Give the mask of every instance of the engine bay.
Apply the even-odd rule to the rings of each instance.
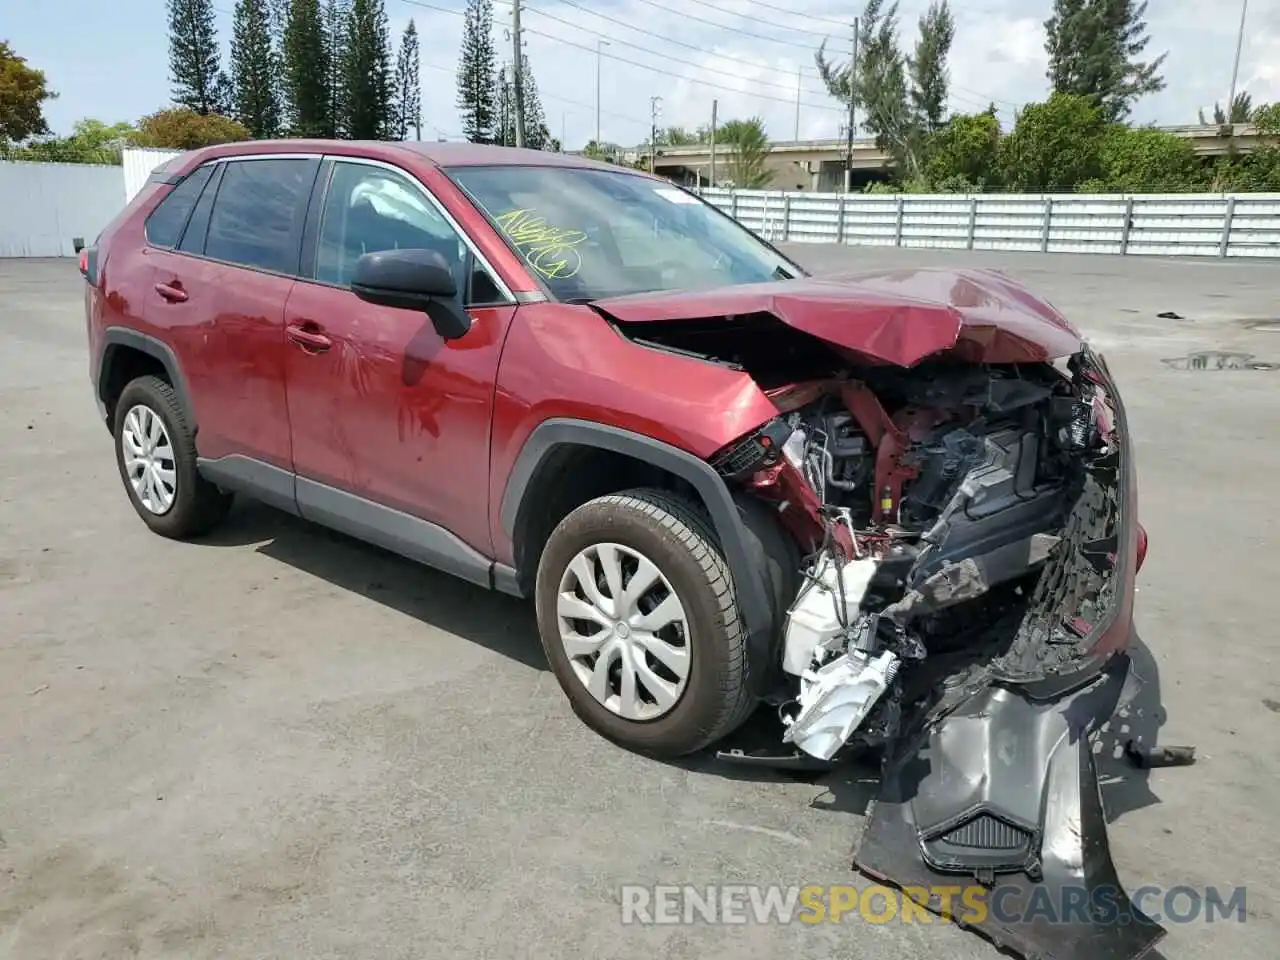
[[[781,416],[712,462],[721,472],[772,504],[782,522],[806,550],[798,593],[787,611],[780,656],[788,688],[778,704],[786,742],[823,761],[849,746],[879,746],[893,739],[906,711],[946,709],[946,703],[995,678],[1044,678],[1078,657],[1111,600],[1118,517],[1118,463],[1105,390],[1084,352],[1073,357],[1066,370],[1048,363],[998,366],[944,362],[911,368],[871,367],[852,375],[787,384],[768,391]]]

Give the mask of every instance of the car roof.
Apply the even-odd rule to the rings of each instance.
[[[476,166],[542,166],[608,170],[650,177],[648,173],[595,160],[579,155],[465,142],[398,141],[367,141],[312,139],[274,139],[230,143],[197,149],[189,155],[195,164],[222,157],[296,153],[325,153],[394,161],[408,151],[441,168]]]

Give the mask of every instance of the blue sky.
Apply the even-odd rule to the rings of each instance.
[[[802,88],[798,128],[802,137],[836,136],[843,112],[822,90],[813,66],[813,50],[829,34],[833,50],[848,50],[846,21],[857,4],[830,0],[524,0],[527,54],[542,94],[552,133],[576,149],[595,135],[596,42],[607,41],[600,62],[602,139],[634,145],[647,136],[651,96],[662,97],[660,123],[692,126],[709,121],[712,99],[718,99],[720,118],[761,115],[775,139],[791,139],[797,128],[796,84]],[[170,94],[164,0],[114,0],[108,3],[60,4],[0,0],[0,37],[45,72],[59,96],[45,111],[53,129],[62,134],[80,117],[131,121],[166,104]],[[969,112],[994,99],[1007,123],[1016,104],[1045,96],[1043,28],[1052,0],[953,0],[959,26],[951,60],[953,110]],[[1195,122],[1196,110],[1226,98],[1240,10],[1239,0],[1153,0],[1150,51],[1170,51],[1165,71],[1169,89],[1140,103],[1135,119],[1166,124]],[[423,137],[459,137],[454,76],[464,0],[421,0],[453,13],[429,9],[411,0],[385,0],[395,41],[411,17],[422,35]],[[1260,101],[1280,99],[1280,0],[1252,0],[1239,83]],[[927,0],[901,0],[903,44],[913,43],[917,19]],[[230,37],[232,0],[214,0],[224,52]],[[500,52],[507,53],[502,31],[510,16],[510,3],[494,1]]]

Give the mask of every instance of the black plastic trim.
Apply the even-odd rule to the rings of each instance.
[[[1110,916],[1082,911],[1057,918],[1026,914],[1019,922],[993,912],[968,917],[951,904],[957,920],[1004,949],[1026,956],[1070,960],[1134,960],[1145,955],[1165,934],[1165,930],[1134,906],[1122,887],[1109,849],[1106,820],[1090,738],[1132,694],[1136,683],[1127,654],[1117,654],[1091,685],[1051,702],[1038,702],[1002,687],[987,687],[932,727],[917,721],[901,740],[902,748],[886,762],[880,790],[854,858],[854,867],[871,878],[901,888],[937,889],[940,884],[980,883],[1015,895],[1014,902],[1026,909],[1036,895],[1058,910],[1082,896],[1087,905],[1104,907]],[[939,838],[981,814],[1030,832],[1032,841],[1022,849],[1008,851],[938,845]],[[946,906],[932,899],[923,906],[937,913]]]
[[[101,392],[115,347],[124,347],[138,350],[157,359],[165,367],[169,380],[177,394],[193,431],[197,428],[195,412],[190,400],[190,392],[177,357],[169,345],[156,338],[129,328],[111,326],[104,330],[100,354],[91,366],[91,377],[95,396],[101,404],[105,416],[105,396]]]
[[[197,458],[198,471],[208,480],[227,490],[243,492],[270,505],[296,516],[300,515],[296,497],[296,477],[292,472],[250,457],[239,455],[231,455],[215,459]]]
[[[514,464],[501,502],[500,523],[508,537],[513,537],[522,508],[537,509],[537,504],[525,504],[525,493],[543,460],[559,445],[571,444],[598,448],[629,456],[657,467],[690,483],[708,510],[734,580],[737,604],[746,630],[753,691],[759,693],[770,674],[769,660],[774,626],[765,571],[753,558],[749,534],[727,485],[709,464],[685,451],[655,439],[607,425],[566,418],[554,418],[539,424],[528,437]]]
[[[428,521],[308,479],[299,477],[295,480],[297,505],[300,516],[487,588],[492,588],[492,562],[446,529]]]
[[[515,568],[502,564],[495,563],[492,570],[493,588],[499,592],[522,599],[526,599],[527,595],[520,583],[518,572]]]

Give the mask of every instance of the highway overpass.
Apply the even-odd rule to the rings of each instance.
[[[836,191],[843,188],[845,140],[827,139],[823,140],[773,142],[766,164],[774,174],[768,188],[784,190]],[[1196,155],[1205,158],[1224,156],[1232,149],[1242,153],[1252,152],[1260,139],[1253,125],[1234,126],[1234,138],[1218,125],[1192,125],[1161,127],[1166,131],[1191,141]],[[655,170],[675,179],[706,183],[712,179],[710,148],[704,144],[673,147],[659,147]],[[876,145],[873,139],[861,138],[854,141],[852,169],[855,185],[886,178],[889,158]],[[727,159],[732,153],[732,146],[717,145],[715,181],[722,183],[730,176]],[[624,159],[648,162],[648,145],[626,150]]]

